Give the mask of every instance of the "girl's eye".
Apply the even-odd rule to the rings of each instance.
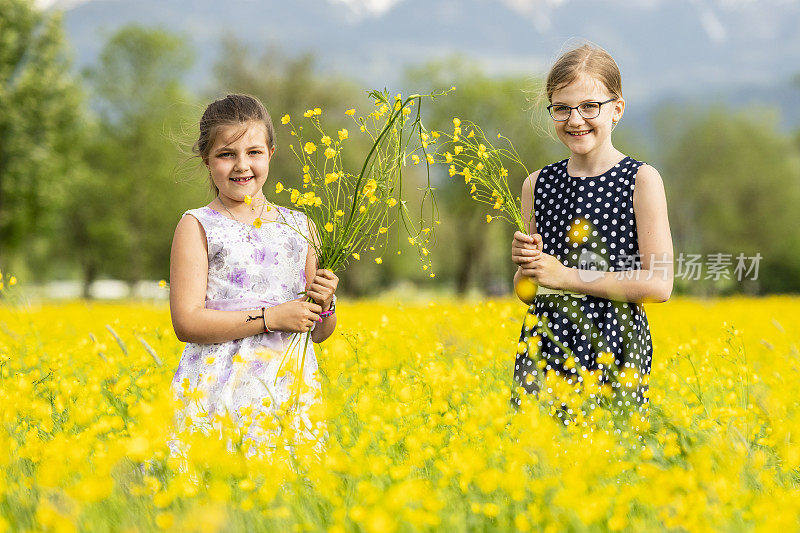
[[[233,154],[229,152],[226,152],[218,154],[218,157],[222,158],[233,155]]]
[[[251,153],[249,154],[254,154],[258,155],[262,153],[260,150],[253,150],[249,152]]]

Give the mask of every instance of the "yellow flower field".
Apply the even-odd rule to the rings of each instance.
[[[321,447],[279,445],[270,456],[247,457],[232,427],[225,430],[231,449],[217,436],[189,435],[192,446],[185,463],[167,455],[172,413],[170,385],[182,348],[172,332],[167,305],[84,303],[53,304],[37,307],[0,306],[0,531],[356,531],[382,532],[428,530],[457,531],[797,531],[800,512],[800,412],[800,298],[773,297],[761,299],[734,298],[705,302],[680,298],[647,307],[654,343],[649,424],[637,446],[635,435],[559,426],[547,412],[528,400],[518,412],[510,403],[512,368],[524,306],[511,300],[410,302],[340,301],[338,333],[318,349],[324,399],[310,416],[326,426],[327,438]]]

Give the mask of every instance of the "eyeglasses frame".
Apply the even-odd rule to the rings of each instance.
[[[591,120],[598,117],[601,110],[601,106],[607,103],[617,100],[619,98],[611,98],[607,100],[602,102],[598,101],[593,101],[583,102],[575,106],[568,106],[564,104],[551,104],[546,107],[551,117],[554,121],[563,122],[569,120],[571,116],[572,110],[576,110],[581,117],[585,120]],[[593,117],[586,117],[580,112],[579,107],[584,104],[588,104],[593,103],[598,104],[598,114]],[[553,107],[568,107],[570,110],[569,114],[566,118],[562,119],[557,119],[553,117],[552,110]]]

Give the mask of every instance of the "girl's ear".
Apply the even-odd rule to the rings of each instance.
[[[624,113],[625,105],[625,100],[620,97],[617,101],[614,108],[613,115],[613,119],[616,123],[620,120]]]
[[[271,146],[273,147],[269,148],[269,155],[270,159],[271,159],[275,152],[276,148],[276,146]]]

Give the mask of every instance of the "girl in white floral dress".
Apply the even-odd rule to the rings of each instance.
[[[278,376],[278,370],[293,334],[310,334],[312,342],[299,342],[293,351],[305,349],[302,394],[294,412],[310,438],[317,436],[307,416],[307,407],[320,396],[313,342],[321,342],[331,335],[336,325],[334,294],[339,280],[330,270],[317,269],[314,247],[308,244],[315,234],[304,214],[268,203],[262,191],[275,149],[274,129],[268,112],[257,98],[235,94],[209,104],[200,122],[200,135],[194,149],[207,167],[216,198],[206,206],[185,212],[176,229],[171,253],[170,304],[173,327],[178,338],[187,343],[171,386],[183,405],[176,418],[178,429],[219,427],[226,416],[239,426],[245,441],[255,445],[250,454],[267,449],[274,434],[274,413],[281,407],[285,408],[298,384],[292,372]],[[173,453],[179,453],[181,443],[175,438],[169,444]]]

